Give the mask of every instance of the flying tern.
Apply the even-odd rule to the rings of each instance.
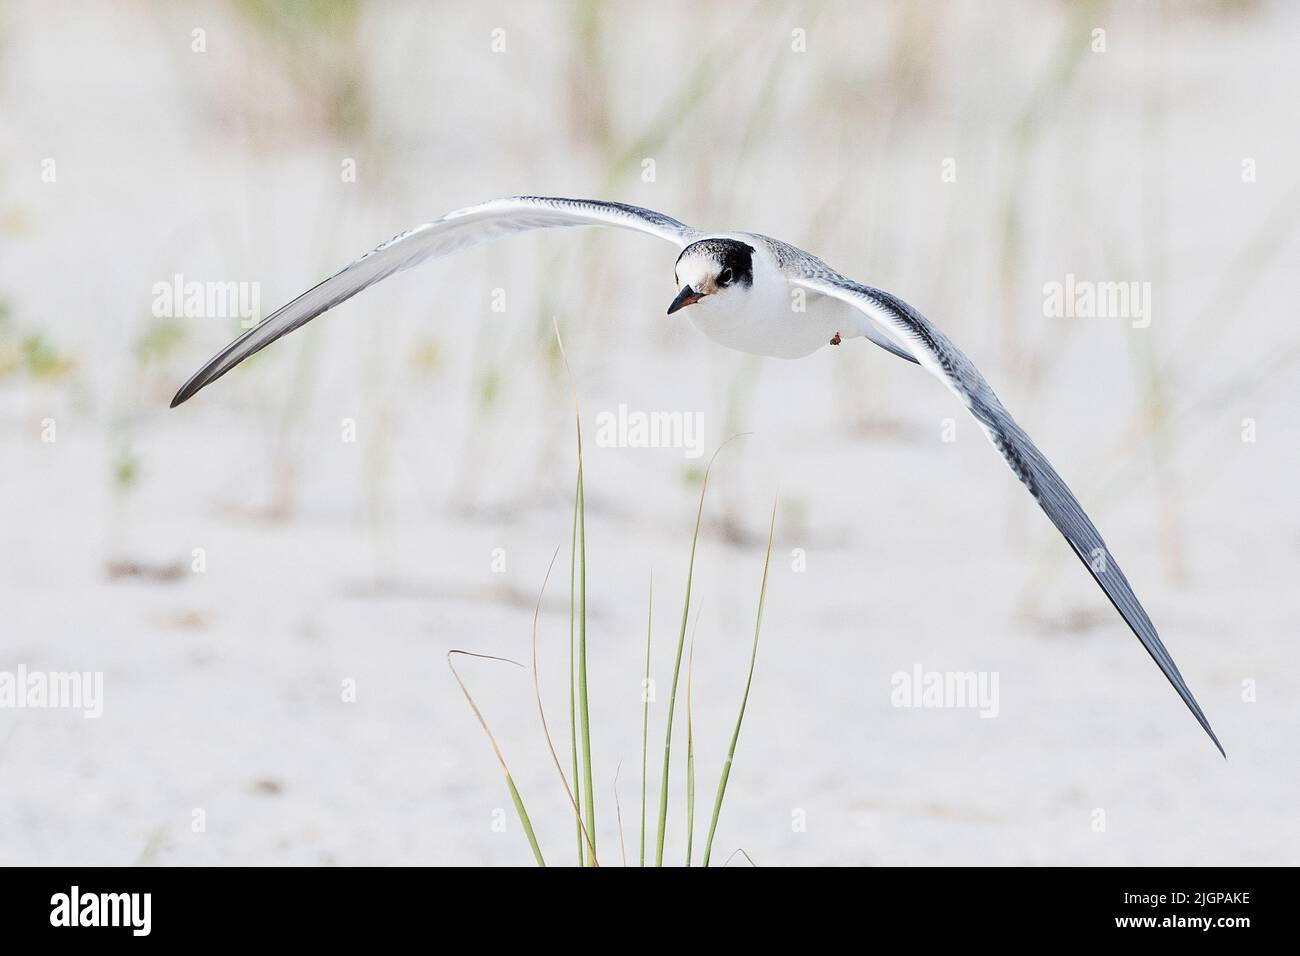
[[[615,202],[530,196],[495,200],[456,211],[392,238],[285,305],[222,349],[181,387],[170,404],[175,408],[259,350],[395,272],[502,237],[537,229],[582,226],[611,226],[643,232],[675,244],[680,250],[675,267],[676,293],[667,314],[685,310],[696,328],[720,344],[743,352],[789,359],[803,357],[824,346],[860,336],[933,374],[961,401],[1088,570],[1222,754],[1223,748],[1115,559],[1071,490],[1003,405],[974,363],[922,314],[900,298],[842,275],[817,257],[787,243],[754,232],[706,233],[656,211]]]

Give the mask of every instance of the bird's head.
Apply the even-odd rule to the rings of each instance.
[[[711,305],[735,299],[747,293],[753,284],[754,248],[742,241],[728,238],[709,238],[694,242],[683,250],[677,261],[675,275],[680,291],[667,310],[670,315],[689,305],[705,300]]]

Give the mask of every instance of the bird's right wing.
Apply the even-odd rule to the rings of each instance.
[[[808,253],[783,243],[778,259],[792,282],[807,289],[842,300],[862,313],[863,322],[872,321],[890,332],[918,358],[919,364],[946,385],[964,404],[997,449],[1071,547],[1221,753],[1224,749],[1121,569],[1096,528],[1069,487],[1020,425],[1016,422],[971,360],[919,311],[892,294],[848,279]]]
[[[402,269],[506,236],[543,228],[598,225],[626,228],[656,236],[683,248],[702,234],[668,216],[636,206],[605,201],[524,196],[491,201],[447,214],[441,219],[421,225],[392,238],[284,306],[225,347],[188,380],[171,400],[174,408],[250,356],[371,285]]]

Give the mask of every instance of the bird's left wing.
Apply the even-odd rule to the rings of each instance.
[[[284,306],[225,347],[186,382],[171,401],[174,408],[250,356],[371,285],[402,269],[509,235],[544,228],[598,225],[625,228],[651,234],[683,248],[702,234],[670,217],[638,206],[593,200],[525,196],[496,200],[459,210],[393,237]]]
[[[792,283],[848,303],[862,313],[864,326],[875,321],[915,354],[920,365],[936,376],[961,400],[1114,605],[1222,754],[1223,748],[1119,566],[1106,547],[1102,537],[1062,478],[998,399],[988,382],[965,354],[919,312],[892,294],[849,280],[812,255],[783,244],[781,265]]]

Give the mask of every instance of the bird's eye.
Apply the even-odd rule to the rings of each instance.
[[[733,278],[733,273],[732,269],[728,267],[721,272],[719,276],[719,280],[720,284],[725,285],[729,284]]]

